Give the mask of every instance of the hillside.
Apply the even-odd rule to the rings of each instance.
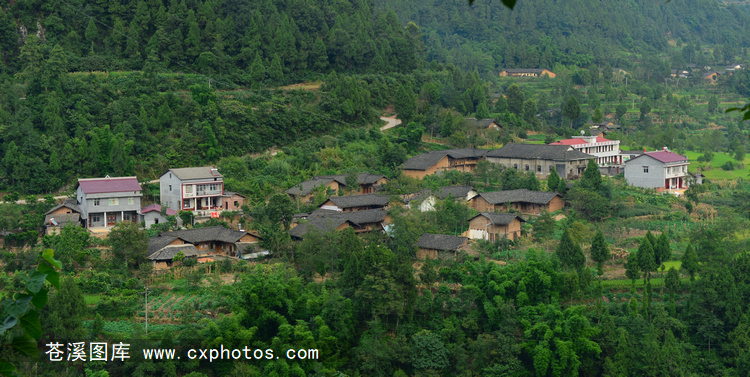
[[[733,55],[748,43],[750,34],[750,17],[731,5],[725,5],[713,0],[663,1],[636,0],[612,2],[593,0],[566,2],[553,0],[519,1],[512,11],[503,6],[500,0],[477,1],[470,7],[465,0],[430,0],[417,2],[406,0],[375,0],[378,7],[396,11],[403,25],[412,21],[421,27],[426,39],[427,61],[450,62],[462,68],[484,73],[502,68],[531,67],[551,68],[557,63],[585,66],[591,63],[601,65],[607,62],[616,67],[630,68],[635,64],[632,54],[645,56],[667,52],[670,39],[681,45],[693,44],[722,45]]]

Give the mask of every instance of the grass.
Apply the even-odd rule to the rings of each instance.
[[[729,154],[721,152],[716,152],[710,164],[711,166],[711,170],[705,170],[701,172],[709,179],[734,179],[741,177],[745,179],[750,178],[750,157],[746,157],[742,162],[745,166],[741,169],[735,169],[730,171],[726,171],[721,168],[722,165],[729,161],[736,164],[737,161]],[[690,161],[689,169],[692,173],[698,171],[699,164],[706,164],[697,162],[698,157],[702,156],[702,153],[696,152],[685,152],[686,155]]]
[[[632,285],[631,280],[602,280],[602,289],[630,289]],[[662,279],[654,277],[651,277],[651,283],[652,289],[656,289],[660,287]],[[636,279],[636,289],[644,289],[644,283],[643,279]],[[684,285],[689,283],[689,278],[681,278],[682,284]],[[651,276],[658,276],[658,272]],[[675,263],[673,262],[666,262],[669,263]]]
[[[84,294],[84,300],[86,305],[95,305],[99,303],[102,299],[101,295],[89,294]]]
[[[681,261],[669,261],[664,263],[665,267],[665,272],[669,270],[670,268],[674,268],[678,271],[680,270],[681,266]]]

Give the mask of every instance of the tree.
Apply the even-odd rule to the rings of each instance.
[[[640,114],[641,120],[645,119],[645,116],[649,114],[650,113],[652,109],[651,102],[648,98],[645,98],[641,103],[639,110],[640,110]]]
[[[556,250],[556,254],[564,266],[571,267],[578,270],[584,267],[585,263],[585,257],[580,246],[574,243],[570,235],[568,228],[565,228],[559,244]]]
[[[664,263],[668,261],[671,257],[671,248],[669,242],[669,240],[663,231],[658,238],[654,249],[654,253],[657,266],[659,266],[661,273],[660,275],[662,279],[661,290],[660,294],[663,293],[664,281],[664,273],[665,267]]]
[[[623,122],[622,121],[622,117],[627,113],[627,109],[626,105],[622,103],[617,105],[615,111],[616,111],[615,115],[619,123]]]
[[[556,222],[549,212],[543,210],[537,218],[534,223],[533,230],[534,237],[541,240],[551,238],[554,234],[556,227]]]
[[[44,310],[43,317],[45,328],[45,332],[50,335],[51,340],[61,339],[66,340],[71,340],[82,339],[86,333],[82,325],[87,309],[82,292],[76,283],[74,277],[68,277],[62,280],[60,287],[55,294],[50,297],[48,305]]]
[[[592,116],[592,121],[597,124],[602,122],[603,120],[603,116],[601,108],[597,107],[596,109],[595,107],[594,113]]]
[[[670,293],[674,295],[679,288],[681,287],[681,283],[678,271],[674,267],[670,267],[667,273],[665,284]]]
[[[570,125],[572,129],[573,126],[573,121],[579,117],[581,113],[580,105],[577,99],[572,95],[566,102],[563,108],[563,116],[570,120]]]
[[[718,105],[718,101],[716,95],[711,95],[708,101],[708,107],[707,105],[708,112],[713,114],[717,109]]]
[[[695,275],[698,271],[699,265],[698,257],[691,244],[688,245],[682,257],[681,262],[681,268],[685,269],[688,272],[691,282],[694,281]]]
[[[146,260],[149,242],[149,239],[139,223],[125,221],[115,224],[108,236],[107,241],[111,247],[112,255],[116,262],[122,263],[126,266],[137,268]]]
[[[557,190],[558,187],[561,179],[556,170],[557,169],[551,169],[550,174],[547,179],[547,183],[548,191],[552,192],[556,190]]]
[[[635,289],[635,282],[640,275],[640,267],[638,264],[638,258],[637,253],[633,252],[628,255],[626,263],[625,262],[626,275],[632,282],[632,288]]]
[[[524,95],[519,86],[515,82],[508,87],[506,97],[507,95],[507,100],[508,110],[512,113],[519,116],[522,115],[524,99]]]
[[[416,115],[417,105],[417,97],[416,95],[408,84],[403,84],[399,86],[394,97],[394,106],[399,118],[404,122],[409,122]]]
[[[597,164],[593,158],[590,159],[581,179],[580,182],[581,185],[584,189],[597,192],[601,192],[602,184],[602,177]]]
[[[638,256],[638,265],[644,277],[644,280],[649,281],[651,272],[656,270],[657,266],[654,254],[653,246],[646,236],[644,237],[641,242],[639,246],[637,254]]]
[[[282,67],[281,60],[278,54],[274,54],[274,57],[269,68],[268,72],[269,76],[274,82],[278,84],[282,84],[284,76]]]
[[[250,72],[251,78],[253,82],[253,86],[259,89],[265,79],[266,75],[266,69],[263,63],[259,52],[258,52],[250,68]]]
[[[595,235],[592,241],[591,254],[592,259],[597,262],[597,268],[599,275],[603,275],[603,265],[606,260],[609,259],[610,255],[609,247],[608,246],[601,230],[599,230]]]

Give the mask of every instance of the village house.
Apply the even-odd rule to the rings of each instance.
[[[489,212],[483,212],[469,220],[469,229],[468,234],[470,239],[482,239],[494,242],[499,239],[504,238],[511,240],[517,239],[521,234],[521,223],[526,221],[516,214]]]
[[[495,120],[491,118],[482,119],[478,119],[473,117],[464,118],[464,124],[467,128],[472,129],[487,129],[499,131],[501,128],[499,124]]]
[[[385,209],[390,201],[390,196],[386,195],[370,194],[361,194],[359,195],[335,196],[331,197],[318,208],[323,209],[344,212],[358,211],[370,209]]]
[[[340,190],[344,190],[347,185],[346,179],[347,175],[330,175],[316,176],[308,180],[302,182],[287,190],[286,193],[295,201],[302,203],[307,203],[312,202],[316,189],[320,187],[327,187],[327,196],[334,195]],[[357,185],[356,192],[363,194],[374,193],[377,186],[384,185],[387,181],[384,175],[377,174],[359,173],[356,175]]]
[[[568,145],[550,145],[509,143],[499,149],[487,152],[487,161],[525,172],[534,172],[539,178],[546,178],[554,168],[560,177],[567,179],[574,179],[581,175],[586,168],[589,160],[594,157],[578,150]]]
[[[177,245],[190,244],[195,248],[195,252],[199,262],[203,262],[212,261],[212,255],[223,255],[240,258],[247,250],[253,250],[260,238],[256,235],[243,231],[228,229],[220,226],[164,232],[150,239],[148,256],[150,257],[161,251],[164,247]]]
[[[246,196],[235,192],[229,191],[224,191],[224,194],[222,196],[223,202],[222,206],[224,210],[237,211],[242,210]]]
[[[458,252],[468,248],[468,239],[469,238],[449,235],[433,234],[426,233],[421,236],[419,240],[415,245],[418,249],[416,255],[417,259],[423,260],[429,257],[429,258],[434,260],[439,259],[448,259],[455,258]]]
[[[481,193],[471,200],[472,207],[479,212],[506,212],[510,210],[514,210],[527,215],[539,215],[542,211],[553,212],[562,209],[565,203],[561,196],[555,192],[549,192],[533,191],[526,189],[511,190],[490,192]]]
[[[435,206],[436,200],[444,200],[451,197],[458,201],[464,202],[468,202],[479,194],[470,186],[448,186],[439,188],[437,191],[423,190],[416,194],[409,195],[404,198],[408,208],[412,208],[416,206],[421,212],[431,211],[435,210]]]
[[[349,227],[353,228],[356,234],[383,231],[386,225],[390,223],[390,220],[385,209],[372,209],[349,212],[342,212],[322,209],[318,209],[311,214],[302,216],[302,219],[307,221],[299,223],[290,230],[290,236],[296,240],[301,240],[305,238],[310,231],[316,231],[320,233],[326,233],[345,229]]]
[[[223,209],[223,177],[215,167],[193,167],[189,168],[176,168],[170,169],[160,177],[160,203],[176,211],[184,210],[193,212],[196,217],[207,217],[211,216],[218,217],[218,213]]]
[[[499,75],[503,77],[532,77],[536,78],[546,76],[552,78],[556,77],[556,74],[546,69],[534,69],[524,68],[514,69],[508,68],[501,71]]]
[[[665,147],[660,151],[645,152],[640,155],[625,162],[625,170],[624,174],[627,184],[634,186],[648,188],[680,189],[684,189],[689,186],[691,178],[688,168],[689,162],[687,158],[671,151]]]
[[[143,222],[146,229],[150,228],[153,225],[167,222],[167,218],[161,214],[162,206],[155,203],[144,207],[141,210],[141,217]],[[175,216],[178,214],[174,209],[166,208],[165,213],[166,216]],[[182,219],[177,216],[177,225],[180,226],[182,225]]]
[[[103,178],[79,179],[76,191],[76,196],[85,228],[113,227],[116,223],[124,221],[136,222],[140,220],[142,189],[136,177],[112,177],[107,176]]]
[[[78,205],[76,199],[72,198],[66,198],[62,203],[54,207],[45,213],[45,234],[48,235],[58,234],[61,228],[70,224],[81,227],[81,210]]]
[[[620,150],[619,146],[620,140],[610,140],[600,136],[574,136],[570,139],[564,139],[548,144],[551,145],[567,145],[583,153],[588,154],[594,157],[596,162],[599,166],[621,164],[622,162],[619,154]]]
[[[197,259],[199,255],[197,248],[193,245],[175,236],[158,236],[150,239],[147,258],[153,264],[153,269],[158,270],[167,269],[173,267],[173,261],[175,256],[182,252],[185,258],[193,258]]]
[[[402,173],[406,176],[418,179],[422,179],[426,176],[449,170],[455,170],[465,172],[472,172],[476,166],[477,162],[484,159],[488,151],[474,148],[464,148],[460,149],[456,149],[427,152],[413,157],[405,161],[402,166]]]

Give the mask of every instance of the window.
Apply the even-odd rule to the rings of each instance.
[[[542,169],[541,165],[538,165],[537,168],[537,172],[541,172],[542,170]]]
[[[525,170],[527,171],[531,170],[530,169],[529,165],[525,165]]]
[[[190,202],[190,200],[184,200],[183,203],[183,208],[189,208],[191,207]]]
[[[154,219],[154,224],[158,224],[159,223],[159,219],[157,218]]]
[[[135,198],[133,197],[129,197],[128,200],[128,204],[130,205],[134,205],[135,203],[134,204],[135,200],[134,200]]]
[[[119,198],[110,198],[108,202],[109,206],[118,206],[119,204]]]
[[[101,221],[101,219],[99,215],[92,215],[92,223],[97,223]]]
[[[514,169],[518,169],[518,165],[516,164],[514,164],[513,167]]]
[[[100,199],[94,199],[93,201],[93,205],[96,206],[100,206]]]
[[[192,193],[193,191],[193,185],[188,185],[186,186],[185,187],[185,192],[188,193]]]
[[[645,173],[649,173],[649,167],[647,166],[643,166],[643,172]]]
[[[172,185],[169,185],[169,189],[167,190],[172,191]]]

